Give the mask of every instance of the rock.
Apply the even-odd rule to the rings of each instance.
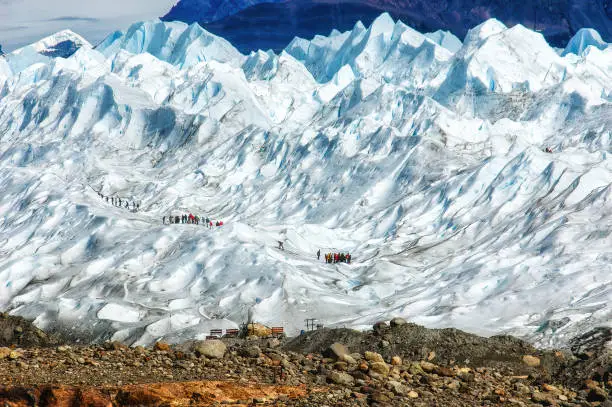
[[[280,340],[276,338],[269,338],[266,342],[266,346],[269,348],[276,348],[280,346],[281,344]]]
[[[455,380],[452,381],[446,385],[446,387],[452,390],[457,390],[461,387],[461,383],[459,381]]]
[[[23,328],[20,326],[18,326],[14,328],[14,332],[18,334],[24,333],[23,332]]]
[[[382,340],[381,342],[381,346],[384,348],[388,347],[389,345],[390,347],[390,342],[386,340]]]
[[[348,364],[345,362],[339,361],[334,363],[334,369],[341,371],[346,371],[348,367]]]
[[[365,372],[367,372],[369,370],[369,366],[366,362],[362,361],[359,365],[359,370]]]
[[[387,375],[389,373],[390,369],[388,365],[384,362],[372,362],[370,366],[370,371],[383,375]]]
[[[19,352],[14,350],[10,352],[8,356],[10,360],[15,360],[22,357],[22,354]]]
[[[454,377],[455,376],[455,372],[451,369],[447,367],[437,367],[434,372],[440,376],[450,377]]]
[[[408,324],[406,323],[408,322],[404,319],[399,317],[394,317],[390,322],[390,326],[392,327],[396,327],[400,326]]]
[[[411,363],[409,368],[408,370],[410,374],[415,375],[424,375],[425,373],[420,364],[418,363]]]
[[[411,391],[407,393],[407,396],[411,398],[418,398],[419,396],[419,394],[415,391]]]
[[[257,358],[259,357],[261,353],[261,349],[257,346],[247,346],[239,349],[239,354],[244,357],[253,358]]]
[[[193,351],[200,356],[204,356],[208,358],[215,359],[222,359],[227,349],[226,345],[222,341],[218,340],[206,340],[196,342],[193,347]]]
[[[396,381],[390,380],[387,384],[388,386],[395,394],[400,395],[404,395],[408,393],[409,392],[409,388],[405,385],[401,384],[401,383]]]
[[[538,392],[534,392],[531,398],[534,402],[547,406],[551,405],[555,405],[556,403],[552,395],[545,393]]]
[[[259,323],[251,323],[253,324],[248,324],[248,328],[247,328],[249,337],[250,336],[265,337],[269,336],[273,333],[272,332],[271,328]]]
[[[156,342],[154,346],[154,350],[159,351],[169,351],[170,349],[170,345],[164,342],[160,341],[158,342]]]
[[[80,357],[78,359],[77,357],[77,362],[80,364],[85,364],[86,362],[84,358]]]
[[[0,360],[6,358],[10,355],[11,351],[11,349],[7,347],[0,347]]]
[[[354,379],[350,374],[342,372],[337,371],[333,371],[328,375],[328,379],[334,383],[341,385],[350,386],[354,383]]]
[[[421,363],[420,361],[420,366],[424,372],[431,373],[435,371],[436,369],[436,365],[432,363],[424,361],[422,361]]]
[[[393,356],[391,360],[391,364],[394,366],[398,366],[402,365],[402,360],[400,356]]]
[[[522,359],[524,364],[525,363],[527,366],[534,367],[539,367],[541,362],[539,358],[531,355],[524,355]]]
[[[340,360],[349,364],[356,364],[357,362],[351,355],[347,354],[341,356]]]
[[[568,397],[562,394],[560,394],[557,396],[559,400],[564,401],[568,401]]]
[[[382,321],[378,321],[380,322],[376,322],[373,326],[373,329],[375,333],[380,333],[386,330],[387,326],[386,322]]]
[[[330,358],[333,358],[337,360],[342,360],[342,356],[349,354],[348,349],[343,344],[339,343],[336,342],[331,345],[323,352],[323,356]]]
[[[556,387],[552,385],[548,384],[543,384],[541,388],[547,392],[551,392],[560,393],[561,391]]]
[[[427,357],[427,358],[428,361],[432,361],[436,356],[436,352],[434,351],[430,351]]]
[[[587,395],[587,401],[592,402],[602,402],[606,400],[608,396],[607,395],[606,391],[602,389],[599,387],[595,387],[590,389]]]
[[[388,405],[392,401],[391,400],[388,396],[381,392],[377,391],[378,392],[373,392],[370,396],[372,402],[379,403],[384,406]]]
[[[384,360],[382,356],[378,353],[374,352],[366,351],[364,355],[364,356],[367,361],[374,362],[380,362],[384,363]]]

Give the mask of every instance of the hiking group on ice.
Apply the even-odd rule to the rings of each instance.
[[[202,222],[204,226],[211,228],[214,226],[223,226],[223,221],[219,221],[213,222],[210,218],[206,217],[199,217],[198,215],[194,215],[190,213],[191,214],[184,214],[180,216],[176,215],[164,216],[162,218],[162,223],[166,225],[166,219],[168,220],[168,224],[193,224],[198,225]]]

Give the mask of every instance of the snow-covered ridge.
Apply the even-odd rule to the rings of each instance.
[[[68,58],[43,56],[35,48],[0,59],[0,279],[0,307],[33,319],[42,327],[58,323],[83,335],[146,343],[161,337],[171,340],[206,336],[210,328],[236,327],[250,313],[259,321],[298,330],[307,316],[331,325],[362,326],[398,314],[428,326],[453,326],[482,334],[513,333],[543,345],[562,344],[579,331],[610,322],[612,255],[612,48],[577,38],[560,57],[539,34],[518,25],[509,29],[494,19],[472,29],[461,46],[447,33],[422,34],[384,14],[369,27],[358,24],[351,31],[308,40],[296,39],[280,54],[260,51],[244,56],[227,42],[195,25],[150,21],[113,34],[95,49],[84,45]],[[193,225],[161,225],[161,217],[186,211],[226,221],[224,227],[211,229]],[[141,212],[134,213],[108,205],[94,190],[140,202]],[[316,251],[350,251],[353,264],[327,265],[315,258]],[[284,241],[285,251],[276,249],[278,239]]]

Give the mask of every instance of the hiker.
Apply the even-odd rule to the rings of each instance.
[[[212,221],[209,221],[209,228],[212,228],[213,225]]]
[[[194,219],[195,219],[195,224],[198,225],[199,225],[199,221],[201,219],[196,215]]]
[[[109,198],[107,195],[106,200],[107,204],[109,202]]]
[[[219,221],[216,221],[215,225],[216,227],[220,226],[219,223]]]
[[[129,209],[129,201],[126,201],[125,204],[125,208],[128,209]]]
[[[546,147],[545,152],[550,153],[552,153],[553,152],[551,147]]]
[[[219,221],[219,226],[223,226],[223,221]]]
[[[207,225],[210,223],[210,220],[207,216],[205,220]]]
[[[165,221],[166,217],[164,215],[162,218],[162,223],[165,224]]]
[[[321,259],[320,258],[320,248],[317,252],[317,260]]]
[[[347,255],[346,260],[348,264],[350,264],[351,258],[351,257],[350,253],[347,253]]]
[[[137,203],[136,206],[136,210],[139,210],[139,203]]]
[[[284,245],[282,241],[278,241],[279,245],[279,247],[277,247],[281,250],[284,250]]]
[[[180,222],[179,218],[180,219],[178,215],[176,216],[175,217],[175,222],[176,224],[180,223]]]
[[[325,257],[325,262],[328,263],[328,256],[329,256],[326,252]]]
[[[190,213],[188,217],[188,220],[190,224],[191,224],[195,223],[195,219],[194,215]]]

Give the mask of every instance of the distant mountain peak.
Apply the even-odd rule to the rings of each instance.
[[[70,30],[63,30],[42,39],[34,43],[13,51],[11,54],[18,54],[24,52],[25,49],[31,49],[42,55],[50,57],[58,57],[67,58],[74,54],[79,48],[84,47],[92,48],[91,44],[81,36]]]

